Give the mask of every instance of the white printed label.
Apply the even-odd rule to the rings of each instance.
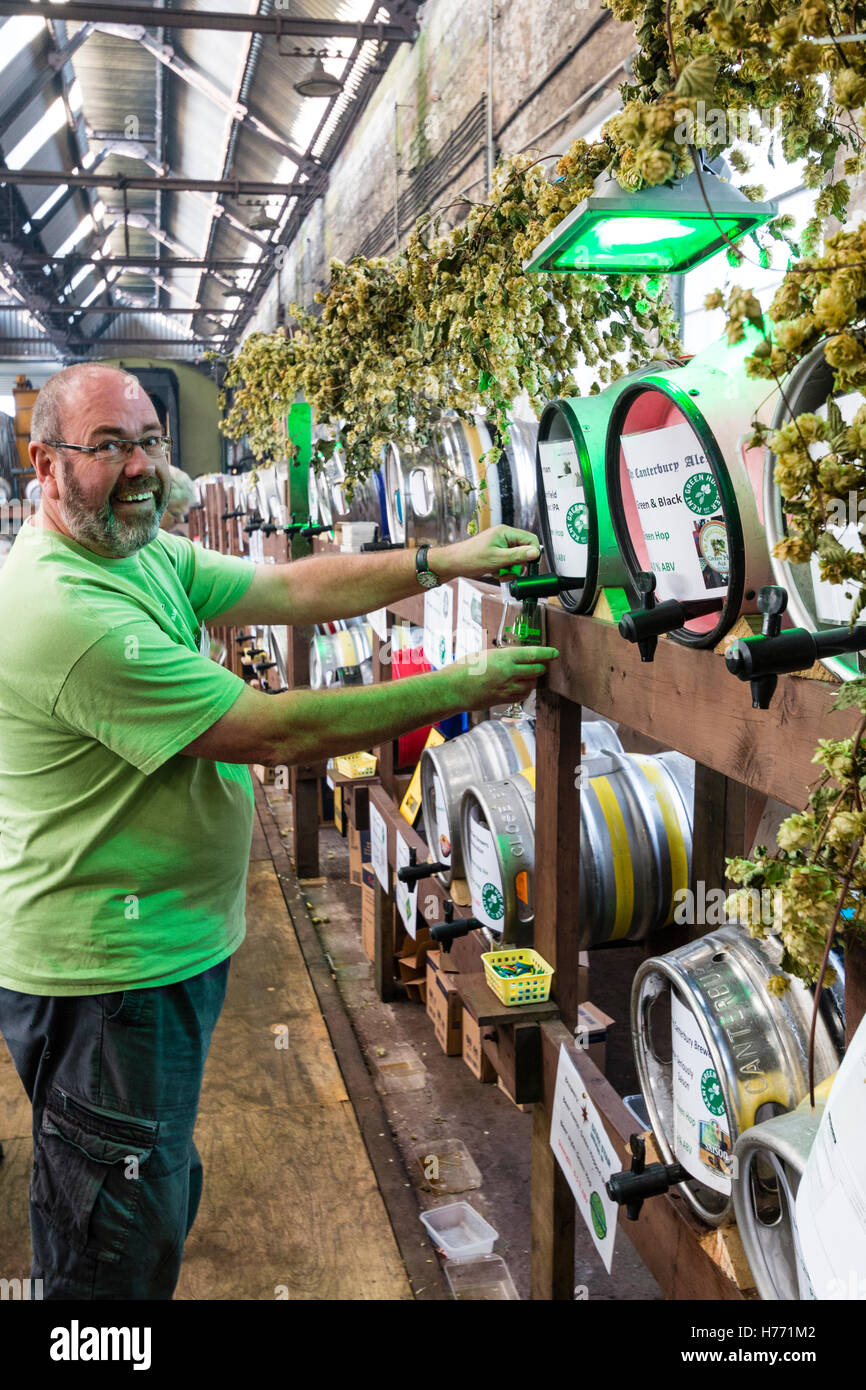
[[[482,923],[499,936],[503,934],[505,906],[501,874],[493,835],[485,823],[473,817],[470,823],[470,843],[463,849],[468,862],[468,873],[473,913]]]
[[[820,573],[819,555],[813,554],[810,559],[810,567],[813,585],[816,617],[820,620],[839,626],[849,621],[855,599],[861,586],[852,579],[838,585],[823,579]],[[853,523],[844,528],[828,525],[826,529],[847,549],[863,554],[863,541],[857,526]]]
[[[694,1014],[672,989],[671,994],[671,1015],[673,1072],[674,1156],[692,1176],[719,1192],[730,1194],[733,1166],[731,1136],[721,1085]]]
[[[586,576],[589,547],[589,516],[577,450],[572,439],[540,442],[538,448],[552,550],[549,560],[552,570],[562,577],[579,578]]]
[[[417,881],[413,887],[400,881],[399,877],[395,874],[395,890],[398,910],[408,933],[414,939],[416,935],[416,916],[418,889]],[[395,857],[397,870],[410,864],[410,847],[399,833],[396,837]]]
[[[817,1300],[866,1300],[866,1113],[866,1018],[860,1024],[837,1073],[797,1192],[796,1217],[801,1252]]]
[[[436,844],[431,847],[435,858],[441,862],[449,864],[451,857],[451,838],[447,812],[447,806],[443,784],[438,774],[434,774],[433,781],[433,790],[436,818],[435,832],[436,836]]]
[[[468,581],[462,578],[457,581],[457,622],[455,659],[459,660],[468,655],[477,654],[484,648],[484,632],[481,621],[481,593]]]
[[[453,591],[449,585],[442,585],[424,592],[424,634],[423,647],[424,655],[432,669],[439,669],[453,660]]]
[[[694,600],[725,596],[729,574],[728,535],[718,486],[698,439],[688,422],[622,437],[622,447],[649,558],[649,566],[657,579],[657,591],[660,599]]]
[[[375,805],[371,804],[369,809],[371,856],[371,861],[377,878],[385,892],[390,892],[390,881],[387,848],[387,828],[385,820]]]
[[[385,607],[367,614],[367,621],[381,641],[386,642],[388,637],[387,620],[387,615]]]
[[[561,1044],[551,1120],[550,1145],[572,1191],[579,1209],[607,1271],[611,1271],[617,1226],[618,1207],[607,1194],[606,1184],[612,1173],[620,1171],[621,1165],[614,1152],[599,1113],[590,1097],[581,1077],[565,1048]]]

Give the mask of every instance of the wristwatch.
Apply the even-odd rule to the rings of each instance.
[[[423,589],[430,589],[438,586],[441,582],[440,578],[429,568],[427,561],[427,555],[430,548],[429,545],[423,545],[416,550],[416,578]]]

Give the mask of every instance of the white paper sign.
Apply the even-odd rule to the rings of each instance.
[[[388,638],[387,619],[387,615],[385,607],[367,614],[367,621],[381,641],[386,642]]]
[[[800,1185],[796,1202],[796,1217],[802,1254],[817,1300],[866,1300],[866,1074],[866,1018],[860,1024],[836,1076]]]
[[[473,913],[485,925],[500,936],[503,932],[505,904],[500,870],[494,837],[486,823],[474,818],[470,822],[469,844],[466,848],[469,870],[469,881]]]
[[[465,656],[479,653],[484,647],[484,632],[481,620],[481,593],[469,582],[461,577],[458,581],[457,592],[457,623],[455,653],[455,659],[459,660]]]
[[[551,1122],[550,1145],[574,1195],[578,1207],[607,1270],[611,1271],[617,1225],[618,1207],[607,1195],[605,1184],[611,1174],[621,1168],[602,1123],[601,1118],[565,1048],[561,1044]]]
[[[418,887],[417,881],[413,887],[400,881],[399,877],[395,873],[395,891],[398,910],[408,933],[414,940],[416,936],[416,918]],[[396,870],[409,865],[410,861],[410,847],[401,835],[397,834],[396,839]]]
[[[390,881],[387,848],[387,827],[384,819],[376,806],[371,803],[369,809],[370,831],[371,861],[377,878],[385,892],[390,892]]]
[[[697,436],[687,422],[622,437],[622,448],[648,552],[649,565],[657,579],[657,591],[660,599],[690,599],[723,598],[727,589],[729,568],[727,531],[719,489]]]
[[[424,597],[424,635],[423,648],[425,657],[433,669],[439,669],[453,660],[453,591],[449,585],[442,585],[434,589],[426,590]]]
[[[694,1014],[672,989],[671,994],[671,1013],[673,1072],[674,1158],[693,1176],[711,1188],[726,1194],[730,1194],[733,1163],[730,1130],[720,1083]]]
[[[589,516],[579,461],[574,441],[570,438],[566,440],[539,442],[538,449],[552,550],[549,562],[553,571],[562,577],[581,578],[586,575],[589,549]]]
[[[834,585],[820,576],[819,556],[813,554],[809,562],[813,582],[816,616],[823,621],[841,625],[848,623],[855,598],[859,592],[860,585],[852,581]],[[863,540],[853,515],[850,524],[844,527],[828,525],[827,529],[847,549],[863,553]],[[835,400],[846,425],[850,425],[865,399],[858,393],[849,393]],[[809,445],[809,454],[816,460],[824,456],[829,450],[829,445],[823,441],[816,441]],[[826,403],[818,407],[815,414],[825,420],[827,415]]]
[[[435,842],[431,847],[434,859],[446,864],[451,862],[451,843],[450,828],[447,813],[447,806],[443,784],[438,774],[433,774],[433,793],[436,821],[435,826],[427,828],[428,839],[435,831]]]

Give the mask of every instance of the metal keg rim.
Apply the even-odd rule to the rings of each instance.
[[[680,644],[696,648],[709,648],[717,644],[739,616],[745,592],[746,559],[744,536],[733,484],[720,448],[705,416],[688,394],[690,364],[676,368],[676,381],[661,375],[649,375],[629,384],[618,396],[611,409],[605,444],[605,475],[609,508],[616,538],[624,564],[632,582],[641,570],[625,519],[620,481],[620,443],[623,425],[630,407],[641,394],[656,391],[665,396],[677,407],[700,441],[718,488],[727,530],[731,568],[725,598],[716,624],[706,633],[694,633],[683,627],[672,630],[668,635]],[[702,364],[699,369],[702,374],[711,370]],[[683,373],[687,376],[684,390],[682,381]]]
[[[599,563],[599,515],[591,459],[580,421],[573,407],[572,398],[563,397],[549,403],[541,414],[536,445],[536,482],[539,501],[539,521],[545,552],[545,560],[548,571],[552,572],[553,543],[546,507],[540,504],[544,492],[542,476],[541,446],[549,441],[553,420],[564,419],[577,454],[586,504],[591,521],[587,551],[587,566],[582,589],[565,590],[558,596],[563,607],[575,613],[585,613],[593,607],[596,599]],[[582,576],[559,576],[566,579],[576,579]]]
[[[492,810],[489,799],[492,788],[513,787],[530,823],[532,832],[531,841],[533,848],[532,879],[534,875],[535,789],[519,771],[505,778],[486,780],[467,787],[461,798],[459,814],[461,829],[461,848],[470,844],[468,832],[472,808],[476,806],[496,844],[504,901],[503,930],[501,936],[494,936],[490,929],[482,925],[481,930],[494,949],[504,949],[531,943],[534,924],[534,914],[518,923],[514,939],[507,934],[506,925],[510,917],[516,921],[518,914],[514,876],[509,876],[502,872],[502,856],[499,836],[493,825]],[[469,878],[468,853],[463,853],[467,882]],[[520,783],[528,787],[531,795],[527,796]],[[528,935],[528,943],[523,942]]]
[[[677,1161],[674,1150],[662,1125],[654,1087],[651,1082],[643,1051],[637,1047],[637,1041],[641,1036],[641,1004],[644,997],[641,988],[645,979],[654,974],[661,976],[670,990],[676,989],[683,1004],[689,1006],[689,991],[683,988],[685,981],[669,967],[659,968],[659,963],[664,961],[665,957],[652,957],[641,963],[634,977],[630,1005],[630,1020],[638,1080],[648,1112],[654,1140],[664,1162],[671,1163]],[[725,1220],[731,1208],[731,1196],[710,1187],[690,1174],[687,1179],[677,1185],[704,1221],[711,1226],[719,1225]],[[701,1033],[708,1047],[715,1071],[722,1087],[726,1113],[733,1127],[735,1113],[724,1067],[714,1039],[707,1037],[701,1027]],[[711,1211],[695,1190],[711,1193],[719,1203],[718,1211]]]
[[[730,924],[715,929],[664,956],[653,957],[641,963],[635,975],[632,989],[630,1013],[636,1067],[658,1145],[669,1162],[675,1161],[673,1149],[662,1129],[659,1113],[645,1058],[649,1049],[639,1047],[643,984],[654,974],[667,980],[669,987],[676,989],[683,1003],[691,1008],[711,1057],[722,1091],[734,1147],[743,1131],[739,1129],[738,1111],[723,1053],[700,1007],[703,996],[689,975],[678,970],[677,966],[690,949],[718,943],[719,951],[737,946],[744,969],[753,969],[763,961],[773,972],[776,968],[759,941],[739,926]],[[730,1198],[720,1215],[711,1215],[694,1191],[693,1183],[705,1187],[699,1179],[691,1178],[682,1186],[688,1190],[688,1200],[709,1224],[720,1224],[730,1209]],[[819,1016],[816,1038],[817,1057],[829,1047],[835,1059],[839,1059],[823,1019]],[[777,1040],[787,1052],[789,1041],[786,1030],[779,1027],[777,1022],[775,1029]],[[791,997],[793,1008],[807,996],[795,992]],[[798,982],[792,979],[792,989],[796,991]]]
[[[771,1271],[772,1253],[771,1241],[782,1239],[781,1219],[772,1225],[761,1221],[754,1206],[751,1178],[753,1164],[763,1151],[797,1180],[796,1185],[785,1178],[788,1191],[785,1200],[793,1242],[795,1217],[794,1199],[827,1102],[818,1101],[814,1112],[798,1108],[751,1127],[740,1135],[734,1149],[737,1166],[732,1195],[737,1225],[757,1291],[764,1300],[773,1301],[791,1298],[790,1291],[782,1292]]]
[[[397,543],[406,543],[408,536],[405,496],[405,479],[402,450],[395,440],[390,440],[385,447],[382,467],[385,514],[391,539]],[[390,484],[390,473],[395,469],[399,477],[402,515],[398,515],[398,505]]]
[[[775,545],[787,537],[781,493],[774,482],[775,454],[765,445],[763,481],[763,502],[765,526],[771,569],[775,581],[785,589],[788,595],[787,613],[797,625],[811,632],[819,632],[839,625],[827,620],[822,620],[811,614],[801,596],[797,581],[797,571],[809,568],[809,561],[802,565],[781,559],[773,554]],[[819,364],[824,367],[831,388],[833,380],[833,370],[826,362],[823,342],[807,353],[787,377],[770,426],[773,431],[783,428],[795,415],[787,406]],[[823,666],[841,681],[859,679],[864,673],[847,665],[843,657],[819,658]],[[830,399],[833,393],[830,389],[823,399]]]

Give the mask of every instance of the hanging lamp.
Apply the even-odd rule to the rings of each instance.
[[[702,162],[700,178],[695,171],[680,179],[633,193],[624,191],[610,175],[599,176],[592,195],[581,203],[543,240],[523,266],[526,272],[607,273],[681,273],[699,265],[724,247],[768,222],[778,211],[778,203],[753,201],[718,174],[730,172],[723,160],[715,160],[712,168]]]

